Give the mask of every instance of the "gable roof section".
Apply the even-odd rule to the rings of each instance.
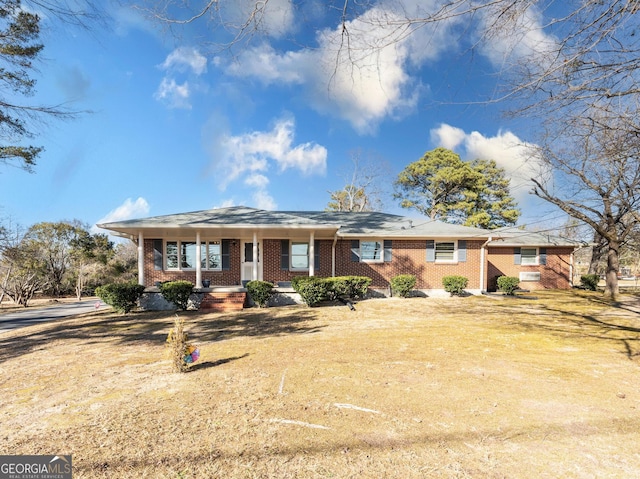
[[[415,219],[392,214],[376,212],[280,211],[269,211],[239,206],[152,217],[99,224],[100,228],[111,230],[122,236],[135,238],[141,230],[146,237],[155,236],[161,237],[181,233],[186,233],[190,230],[215,231],[221,234],[238,234],[259,230],[265,235],[275,235],[290,236],[296,232],[314,231],[321,237],[359,237],[414,238],[472,238],[487,239],[491,233],[487,230],[456,225],[425,219]]]

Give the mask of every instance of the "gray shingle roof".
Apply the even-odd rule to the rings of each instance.
[[[494,239],[490,244],[496,246],[518,246],[522,245],[541,246],[579,246],[580,243],[541,233],[533,233],[514,228],[506,228],[498,230],[488,230],[444,223],[426,218],[413,218],[381,212],[338,212],[316,211],[269,211],[242,206],[238,206],[107,223],[97,226],[132,238],[140,230],[155,234],[162,232],[194,229],[224,231],[231,234],[261,230],[277,236],[294,230],[323,232],[324,237],[332,237],[336,233],[339,237],[434,238]]]
[[[480,229],[448,224],[423,218],[417,219],[392,214],[377,212],[338,212],[316,211],[269,211],[240,206],[207,210],[106,223],[97,225],[102,228],[126,234],[134,234],[137,230],[182,229],[232,228],[237,229],[270,229],[281,230],[292,229],[325,230],[336,232],[340,236],[430,237],[488,237],[489,231]]]
[[[494,246],[549,246],[556,246],[579,247],[584,243],[578,241],[569,239],[559,236],[544,232],[533,232],[520,229],[513,227],[495,230],[492,235],[498,238],[488,244]]]

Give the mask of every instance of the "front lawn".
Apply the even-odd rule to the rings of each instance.
[[[640,471],[640,394],[638,378],[640,359],[640,301],[628,295],[622,303],[610,304],[597,292],[534,292],[521,297],[401,298],[362,301],[353,312],[346,307],[308,308],[301,306],[246,310],[232,314],[181,312],[191,339],[200,345],[201,359],[187,374],[172,373],[165,352],[165,339],[175,317],[173,313],[134,313],[123,316],[104,311],[70,320],[42,324],[0,334],[0,451],[4,454],[73,454],[73,478],[426,478],[630,478]]]

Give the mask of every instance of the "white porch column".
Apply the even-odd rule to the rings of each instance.
[[[201,236],[199,230],[196,234],[196,281],[195,288],[202,289],[202,270],[201,266],[202,262],[201,247]]]
[[[254,230],[253,235],[253,253],[252,276],[252,280],[258,280],[258,253],[259,255],[257,239],[257,234]]]
[[[144,267],[144,236],[142,231],[140,230],[138,234],[138,243],[137,247],[138,253],[138,284],[145,286]]]
[[[309,246],[309,276],[315,276],[315,243],[314,239],[315,235],[313,231],[310,233]]]

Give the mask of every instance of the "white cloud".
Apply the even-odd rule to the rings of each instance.
[[[454,150],[465,160],[480,159],[495,160],[498,166],[504,169],[507,177],[511,178],[511,188],[513,196],[520,201],[529,194],[531,183],[530,179],[539,173],[537,165],[528,153],[529,149],[532,145],[525,142],[509,131],[499,131],[494,137],[488,137],[476,131],[467,133],[460,129],[443,123],[438,128],[431,130],[431,139],[435,145]]]
[[[274,48],[267,44],[246,49],[241,52],[235,61],[227,66],[226,73],[238,77],[254,77],[264,84],[269,85],[276,83],[301,84],[305,82],[310,75],[305,64],[314,54],[307,51],[278,53]],[[217,65],[222,65],[222,57],[217,57],[213,62]]]
[[[431,130],[430,134],[432,143],[436,144],[439,146],[452,150],[459,146],[466,138],[466,133],[462,129],[445,124],[441,124],[438,128]]]
[[[257,190],[253,195],[253,200],[256,208],[267,210],[272,210],[272,211],[277,209],[277,204],[271,195],[267,191],[263,190]]]
[[[165,77],[162,81],[154,95],[155,99],[164,101],[168,106],[172,108],[191,109],[190,96],[190,90],[188,82],[186,81],[182,84],[177,84],[174,79]]]
[[[544,32],[543,17],[540,9],[523,2],[519,5],[514,4],[509,13],[502,11],[499,5],[494,8],[489,7],[481,11],[479,17],[479,30],[485,34],[478,50],[496,66],[506,71],[526,58],[528,69],[542,68],[555,59],[555,53],[558,49],[558,41],[556,37]],[[518,7],[523,9],[518,11]]]
[[[185,79],[181,84],[176,79],[177,74],[185,74],[193,80],[207,71],[207,60],[198,50],[192,47],[179,47],[169,54],[159,68],[165,71],[165,75],[162,79],[158,88],[154,94],[154,98],[165,103],[171,108],[191,109],[191,96],[193,90],[190,85],[189,80]]]
[[[275,38],[279,38],[294,31],[297,27],[294,21],[295,19],[295,10],[301,7],[288,0],[271,0],[263,2],[257,2],[254,0],[235,0],[232,2],[221,2],[219,11],[217,12],[227,25],[232,25],[243,26],[247,32],[254,29],[264,35]],[[248,19],[253,19],[253,22],[244,27]]]
[[[290,168],[299,170],[303,175],[322,174],[326,173],[326,165],[327,149],[314,143],[305,143],[298,145],[294,145],[294,121],[290,119],[281,119],[275,125],[271,131],[257,131],[237,136],[226,135],[220,139],[220,149],[221,155],[217,162],[227,173],[227,182],[233,181],[245,173],[254,174],[267,171],[273,162],[281,172]]]
[[[254,200],[269,209],[275,208],[275,201],[267,192],[270,174],[294,169],[304,176],[321,175],[326,174],[327,151],[325,147],[311,142],[294,144],[295,123],[293,119],[284,118],[277,121],[270,131],[255,131],[235,136],[218,129],[223,120],[211,121],[211,131],[205,136],[210,141],[208,148],[213,159],[212,171],[219,180],[219,186],[223,191],[230,183],[240,180],[247,186],[256,190]]]
[[[142,197],[138,197],[135,201],[130,198],[128,198],[119,206],[107,213],[104,217],[97,221],[97,224],[99,224],[122,221],[130,219],[139,218],[148,215],[150,207],[147,201]]]
[[[236,206],[236,204],[234,200],[232,199],[225,199],[227,200],[223,200],[219,205],[216,205],[212,206],[212,209],[225,208]]]
[[[192,47],[179,47],[170,53],[160,67],[165,70],[176,70],[181,72],[190,71],[196,75],[201,75],[207,72],[207,59],[196,49]]]
[[[253,173],[247,177],[244,181],[246,185],[258,188],[266,188],[269,183],[269,179],[265,176],[261,174]]]
[[[446,47],[456,43],[450,33],[455,20],[435,26],[427,25],[405,37],[406,32],[393,25],[394,20],[401,21],[405,12],[392,10],[398,5],[394,2],[381,2],[379,6],[370,9],[357,18],[335,28],[319,31],[316,36],[317,48],[308,48],[295,51],[280,52],[266,44],[244,51],[225,70],[228,75],[255,78],[267,85],[277,84],[302,85],[310,105],[318,112],[346,120],[360,133],[373,133],[384,118],[401,116],[415,109],[422,89],[420,82],[408,73],[409,65],[436,59]],[[419,7],[423,10],[429,6],[422,2]],[[221,66],[222,60],[218,57],[214,63]],[[349,32],[348,38],[343,35],[345,31]]]

